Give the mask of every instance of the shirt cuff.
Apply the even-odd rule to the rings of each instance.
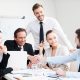
[[[66,73],[66,77],[73,78],[80,78],[80,72],[71,72],[67,71]]]

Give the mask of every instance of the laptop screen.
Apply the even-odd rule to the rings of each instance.
[[[27,68],[27,52],[25,51],[8,51],[8,52],[10,55],[8,62],[7,68],[8,67],[12,67],[14,70],[14,68],[25,69]]]

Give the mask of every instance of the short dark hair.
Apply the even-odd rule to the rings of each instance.
[[[76,30],[75,32],[77,35],[78,40],[79,38],[79,44],[80,42],[80,28]]]
[[[1,33],[2,33],[1,29],[0,32]]]
[[[14,33],[14,37],[17,38],[17,33],[21,32],[25,32],[27,36],[27,33],[25,29],[23,28],[19,28],[17,29],[16,29]]]
[[[35,4],[34,4],[32,8],[32,9],[34,13],[34,10],[39,8],[40,7],[44,8],[43,7],[41,4],[37,3]]]
[[[48,34],[53,32],[53,30],[48,30],[46,33],[46,38]]]

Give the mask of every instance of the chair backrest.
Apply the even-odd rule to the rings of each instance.
[[[27,68],[27,52],[25,51],[8,51],[8,52],[10,55],[8,62],[7,68],[8,67],[12,67],[13,69],[16,68],[23,69]]]

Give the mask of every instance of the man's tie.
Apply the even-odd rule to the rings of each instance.
[[[80,72],[80,65],[79,63],[79,68],[78,72]]]
[[[23,46],[19,46],[20,51],[24,51],[23,48]]]
[[[44,35],[43,26],[43,22],[40,22],[40,40],[39,41],[40,43],[44,41]]]

